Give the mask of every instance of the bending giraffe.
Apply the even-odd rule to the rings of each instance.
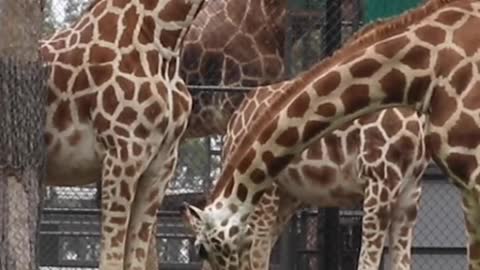
[[[480,2],[472,0],[430,0],[418,8],[395,18],[359,37],[356,42],[342,48],[330,58],[290,81],[279,84],[277,98],[268,106],[261,106],[257,112],[259,116],[251,122],[235,144],[240,146],[231,151],[230,157],[223,166],[219,181],[224,184],[215,194],[214,200],[202,211],[190,208],[203,226],[196,237],[204,246],[232,254],[233,262],[238,262],[235,255],[249,230],[246,225],[247,218],[265,191],[270,187],[274,179],[293,159],[312,143],[345,123],[362,115],[388,107],[408,106],[428,115],[428,149],[434,160],[461,190],[468,238],[468,267],[473,270],[480,269],[480,201],[479,166],[480,152],[476,149],[480,144],[480,119],[477,112],[480,107],[480,77],[477,65],[480,61],[480,37],[474,34],[480,24]],[[217,235],[230,233],[228,242]]]
[[[48,149],[47,184],[66,186],[88,184],[100,179],[102,183],[102,204],[100,269],[144,269],[157,210],[162,200],[167,184],[173,173],[176,162],[179,141],[186,128],[192,101],[179,72],[179,56],[183,38],[188,28],[203,4],[203,0],[96,0],[81,18],[69,28],[57,32],[48,39],[41,41],[41,54],[52,69],[49,81],[46,134]]]
[[[398,112],[393,113],[389,119],[390,123],[383,122],[380,112],[367,117],[371,119],[377,117],[375,126],[361,127],[358,121],[354,122],[355,127],[350,127],[349,131],[356,134],[356,142],[367,139],[370,143],[367,150],[365,143],[352,146],[357,150],[353,155],[358,155],[355,166],[338,165],[338,169],[335,175],[337,177],[330,185],[340,182],[341,189],[335,188],[332,193],[330,186],[322,187],[321,194],[302,189],[313,186],[324,176],[324,172],[330,170],[329,163],[346,162],[345,157],[341,160],[333,157],[328,157],[330,153],[342,153],[343,156],[352,155],[352,152],[346,152],[346,147],[341,147],[342,143],[347,143],[347,139],[341,140],[335,140],[336,136],[347,138],[346,129],[350,124],[335,132],[324,139],[324,143],[317,141],[304,152],[301,157],[297,157],[293,165],[281,173],[277,180],[281,187],[276,184],[264,194],[250,217],[248,223],[252,228],[252,233],[246,241],[247,247],[239,252],[241,269],[269,269],[270,253],[284,227],[302,203],[301,199],[297,199],[294,195],[308,194],[311,199],[306,201],[317,206],[335,206],[340,207],[351,206],[361,199],[365,202],[369,200],[362,194],[351,194],[346,188],[360,185],[351,179],[362,180],[362,173],[350,168],[360,168],[364,157],[381,148],[386,149],[385,138],[380,138],[379,134],[389,134],[379,131],[372,135],[372,131],[358,136],[360,132],[367,128],[374,129],[392,127],[389,123],[395,126],[395,121],[406,124],[414,138],[419,151],[423,151],[424,143],[418,136],[423,136],[423,121],[414,118],[409,124],[399,116],[403,116],[409,111],[399,110],[391,110]],[[395,178],[386,189],[391,190],[390,195],[398,188],[394,183],[403,185],[402,194],[411,194],[411,201],[407,201],[405,206],[405,196],[399,198],[399,193],[388,197],[389,202],[383,202],[376,199],[375,208],[387,204],[390,210],[396,205],[395,214],[388,217],[377,215],[368,222],[368,217],[364,216],[363,230],[370,239],[374,239],[379,235],[381,239],[386,234],[385,229],[375,234],[370,231],[378,226],[368,226],[380,218],[387,223],[389,228],[395,228],[404,223],[403,231],[392,229],[388,231],[390,242],[392,249],[391,265],[398,269],[410,269],[411,261],[411,241],[413,227],[415,223],[421,189],[419,184],[419,178],[425,169],[420,161],[424,159],[424,166],[428,165],[429,159],[425,154],[417,156],[407,152],[405,156],[397,159],[395,163],[401,168],[403,183]],[[364,237],[358,265],[359,269],[371,268],[378,270],[385,240],[372,244]],[[365,26],[349,39],[345,43],[354,42],[357,37],[386,22],[378,21]],[[231,129],[227,132],[226,145],[223,151],[228,154],[232,138],[236,135]],[[370,186],[380,179],[371,178],[363,184],[363,191],[371,190]],[[243,108],[262,103],[259,98],[252,97]],[[230,126],[240,123],[234,119],[246,111],[237,110],[231,120]],[[321,153],[324,161],[312,159],[312,153]],[[252,94],[261,96],[262,101],[267,99],[276,92],[271,91],[269,95]],[[336,151],[326,151],[327,142],[334,142],[329,149],[337,147]],[[289,186],[301,184],[300,188],[292,186],[296,191],[288,194]],[[401,212],[407,213],[406,220],[402,220]],[[399,149],[393,146],[389,150],[394,151]],[[399,241],[400,232],[404,241]],[[350,181],[344,181],[345,174]],[[416,130],[415,121],[420,129]],[[416,166],[416,171],[409,170]],[[200,228],[193,227],[194,232]],[[331,197],[334,193],[339,197]],[[405,131],[398,131],[402,135]],[[300,166],[305,162],[307,166]],[[407,134],[405,139],[410,140]],[[397,131],[398,127],[393,130]]]
[[[372,190],[371,186],[382,183],[385,190],[390,191],[390,196],[378,201],[372,193],[367,194],[374,199],[365,198],[364,202],[376,202],[369,206],[371,211],[364,218],[363,227],[370,240],[386,236],[388,227],[374,234],[371,229],[379,227],[374,223],[380,220],[388,225],[393,253],[393,262],[397,269],[410,269],[410,259],[411,233],[415,222],[417,205],[420,193],[419,179],[429,161],[425,156],[423,140],[423,129],[421,121],[407,110],[391,110],[378,114],[374,114],[363,118],[362,122],[374,120],[363,128],[357,120],[353,126],[345,125],[342,130],[331,135],[327,138],[314,144],[283,173],[277,179],[280,189],[276,185],[263,196],[250,219],[253,233],[246,242],[248,247],[239,252],[242,264],[241,269],[268,269],[271,249],[286,223],[301,204],[300,194],[308,194],[308,198],[302,200],[317,206],[350,206],[359,203],[364,197],[365,190]],[[227,132],[224,155],[228,153],[233,146],[229,145],[242,129],[238,127],[259,105],[274,97],[275,89],[260,88],[249,93],[244,104],[236,111],[230,121],[230,127]],[[412,142],[413,151],[408,152],[402,157],[393,157],[389,154],[389,166],[396,165],[400,174],[400,178],[382,179],[377,175],[368,177],[365,167],[371,169],[373,163],[378,163],[376,171],[381,170],[379,164],[386,166],[386,162],[378,161],[386,155],[372,157],[378,149],[394,153],[399,150],[399,144]],[[359,260],[359,269],[378,269],[380,262],[384,241],[370,242],[363,238],[362,251]],[[356,37],[385,22],[379,21],[366,26],[345,43],[355,42]],[[218,253],[210,263],[217,269],[228,268],[215,261],[227,262],[227,258],[223,258]],[[397,205],[392,211],[392,215],[384,216],[377,215],[380,207],[386,206],[390,209]],[[402,240],[398,228],[403,225]],[[398,188],[402,184],[401,192],[394,193]],[[364,162],[366,155],[370,158],[369,162]],[[288,193],[289,188],[296,190]],[[193,226],[194,232],[199,229]],[[391,133],[384,133],[388,129]],[[419,156],[414,152],[419,151]]]
[[[286,223],[297,209],[301,202],[324,207],[338,206],[349,207],[364,202],[364,213],[362,231],[362,247],[357,269],[379,269],[380,262],[386,235],[389,235],[392,257],[392,269],[410,269],[412,234],[418,208],[420,193],[420,179],[428,163],[424,142],[423,123],[413,111],[405,109],[389,109],[363,117],[359,120],[345,125],[331,134],[313,144],[289,165],[287,169],[278,175],[276,181],[278,185],[264,195],[247,222],[252,228],[242,245],[242,249],[238,250],[239,269],[268,269],[270,251]],[[252,97],[237,111],[228,131],[224,150],[228,161],[228,153],[235,148],[235,137],[243,131],[243,122],[250,117],[255,110],[245,110],[263,103],[268,104],[270,99],[274,98],[275,89],[264,88],[256,91]],[[216,269],[230,269],[230,258],[214,249],[201,245],[201,255]],[[195,216],[199,209],[193,208],[196,212],[185,212],[195,232],[200,232],[202,228]],[[224,235],[227,239],[230,234]]]
[[[238,56],[238,51],[233,51],[244,47],[228,45],[227,41],[242,39],[249,35],[256,36],[255,40],[269,40],[269,43],[259,43],[258,46],[268,45],[271,51],[277,53],[268,55],[250,54],[258,57],[249,61],[259,64],[266,60],[273,59],[275,66],[281,67],[281,37],[283,38],[282,26],[280,17],[270,18],[268,14],[278,15],[277,13],[283,14],[285,10],[285,3],[266,1],[250,1],[245,4],[244,9],[239,8],[227,10],[226,8],[234,4],[235,0],[225,2],[211,1],[200,13],[186,37],[184,53],[182,60],[182,66],[192,84],[214,84],[235,86],[242,85],[241,76],[237,73],[233,72],[237,76],[232,76],[238,81],[232,81],[231,70],[238,72],[242,66],[241,61],[237,59],[236,66],[226,60]],[[226,92],[205,95],[205,92],[194,93],[194,107],[199,110],[191,115],[187,136],[197,136],[212,133],[223,133],[226,128],[225,122],[238,105],[236,104],[243,99],[244,93]],[[267,24],[258,29],[267,29],[273,25],[280,30],[262,33],[262,39],[258,38],[258,34],[248,33],[245,29],[252,29],[251,22],[244,20],[234,28],[228,21],[223,20],[225,16],[240,17],[252,17],[254,14]],[[217,72],[209,81],[205,77],[206,69],[200,69],[200,63],[217,63],[219,60],[227,72]],[[260,85],[279,78],[280,72],[276,72],[274,76],[265,76],[259,69],[256,82],[254,77],[247,78],[251,85]],[[367,32],[375,23],[363,28],[359,33]],[[214,26],[229,28],[229,31],[218,31]],[[266,250],[271,247],[266,247],[257,246],[257,250]],[[192,56],[203,56],[200,61]],[[223,47],[227,43],[227,50]],[[250,22],[250,27],[244,27],[249,24]],[[269,259],[267,254],[264,258]],[[404,263],[409,265],[408,260]],[[277,33],[273,37],[272,33]],[[260,47],[260,51],[265,50]],[[232,11],[236,13],[231,15]]]
[[[253,238],[255,243],[250,251],[251,269],[268,269],[269,258],[260,252],[266,250],[268,242],[272,247],[284,226],[295,212],[301,201],[321,207],[350,207],[363,201],[362,243],[357,269],[379,269],[386,235],[390,243],[392,269],[410,269],[412,237],[418,209],[421,191],[420,180],[430,160],[425,150],[423,123],[412,111],[405,109],[390,109],[365,116],[351,124],[346,125],[314,143],[289,165],[278,177],[278,187],[267,193],[272,199],[265,199],[265,194],[255,209],[259,213],[250,217],[251,226],[258,236]],[[261,220],[273,213],[268,209],[277,209],[277,218],[269,217],[265,225]],[[258,223],[263,229],[259,232]]]

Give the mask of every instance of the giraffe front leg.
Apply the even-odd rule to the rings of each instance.
[[[156,215],[164,196],[168,182],[172,178],[177,160],[177,146],[175,146],[167,156],[159,154],[152,162],[140,180],[137,190],[137,195],[133,203],[132,213],[127,238],[127,247],[126,264],[127,268],[138,270],[147,268],[148,262],[151,259],[150,263],[153,263],[154,258],[150,258],[149,254],[156,251],[156,247],[151,247],[155,249],[150,251],[149,247],[153,236],[154,227],[157,219]],[[153,264],[148,267],[156,268]]]
[[[263,210],[264,214],[270,216],[270,218],[265,218],[266,222],[265,223],[266,226],[264,235],[259,237],[255,236],[251,254],[251,269],[254,270],[269,269],[271,253],[274,246],[281,234],[287,226],[290,220],[300,206],[302,202],[291,196],[276,184],[274,185],[272,194],[266,193],[264,197],[272,196],[270,200],[274,207],[268,207]]]
[[[382,181],[367,179],[368,184],[365,190],[365,195],[363,208],[364,212],[362,223],[362,241],[360,255],[357,270],[378,270],[380,263],[385,241],[386,233],[390,223],[389,216],[391,206],[389,201],[380,201],[381,195],[384,192],[388,192],[386,187],[382,185]]]
[[[157,230],[157,219],[155,219],[155,221],[153,225],[152,234],[149,244],[147,257],[146,268],[148,270],[158,270],[159,266],[159,260],[157,246],[157,240],[156,236]]]
[[[135,158],[128,154],[130,147],[123,145],[122,147],[112,148],[107,152],[103,162],[102,183],[102,205],[101,244],[100,265],[100,269],[105,270],[116,270],[124,268],[126,240],[131,211],[131,207],[136,189],[137,182],[144,170],[144,164],[139,157]]]
[[[462,203],[463,205],[464,214],[468,240],[467,252],[468,256],[468,264],[469,270],[480,270],[480,187],[476,186],[474,189],[468,190],[464,190],[462,195],[463,199]]]
[[[248,250],[243,254],[242,265],[241,269],[252,270],[256,270],[269,269],[269,262],[272,245],[273,247],[272,231],[276,224],[278,213],[279,201],[278,192],[279,194],[278,186],[275,185],[263,195],[259,203],[255,208],[255,211],[250,216],[248,222],[252,229],[251,234],[251,244]]]

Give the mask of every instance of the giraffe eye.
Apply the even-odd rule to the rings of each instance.
[[[206,260],[208,259],[208,253],[204,245],[200,243],[198,251],[198,255],[201,259]]]

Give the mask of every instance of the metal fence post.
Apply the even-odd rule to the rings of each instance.
[[[280,239],[281,248],[280,253],[281,254],[280,261],[280,265],[279,270],[292,270],[296,269],[295,266],[295,261],[292,255],[296,254],[297,251],[296,248],[297,247],[295,239],[295,225],[297,220],[296,215],[293,215],[285,230]]]
[[[339,245],[340,231],[339,212],[338,208],[327,208],[324,212],[324,247],[328,244],[328,248],[324,248],[324,264],[323,269],[327,269],[331,270],[335,269],[339,269],[340,262],[341,246]],[[323,35],[325,47],[325,56],[331,55],[341,45],[342,29],[342,19],[341,1],[337,0],[326,0],[326,10],[325,25]]]
[[[292,0],[287,0],[286,8],[285,23],[285,29],[284,49],[283,47],[284,52],[283,56],[285,71],[284,76],[286,80],[292,76],[292,55],[291,55],[293,43],[292,31],[292,21],[290,17],[291,15]]]

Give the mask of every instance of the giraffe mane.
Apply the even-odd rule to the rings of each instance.
[[[271,120],[275,119],[275,114],[288,103],[296,90],[304,88],[330,68],[343,60],[354,52],[364,49],[378,42],[394,36],[402,32],[409,26],[418,22],[447,5],[462,0],[427,0],[426,2],[414,9],[408,10],[399,15],[389,18],[373,22],[365,26],[357,32],[349,39],[345,42],[343,46],[336,51],[329,57],[316,64],[308,70],[300,73],[286,90],[274,97],[277,101],[267,108],[263,114],[255,119],[250,120],[249,130],[255,130],[260,131],[257,135],[261,133]],[[232,179],[232,175],[235,169],[235,164],[230,164],[240,160],[246,154],[247,146],[253,142],[256,138],[250,133],[246,133],[240,142],[243,146],[238,146],[230,156],[239,158],[230,158],[223,169],[222,173],[211,193],[209,203],[219,196],[223,190]]]
[[[462,0],[427,0],[424,4],[414,9],[406,11],[399,15],[389,18],[377,20],[377,21],[367,24],[354,34],[345,42],[343,46],[336,51],[331,56],[316,64],[309,70],[303,72],[299,77],[303,77],[303,80],[315,78],[320,74],[321,74],[328,68],[341,61],[353,51],[364,49],[378,42],[396,35],[402,32],[409,26],[421,20],[447,5]]]

